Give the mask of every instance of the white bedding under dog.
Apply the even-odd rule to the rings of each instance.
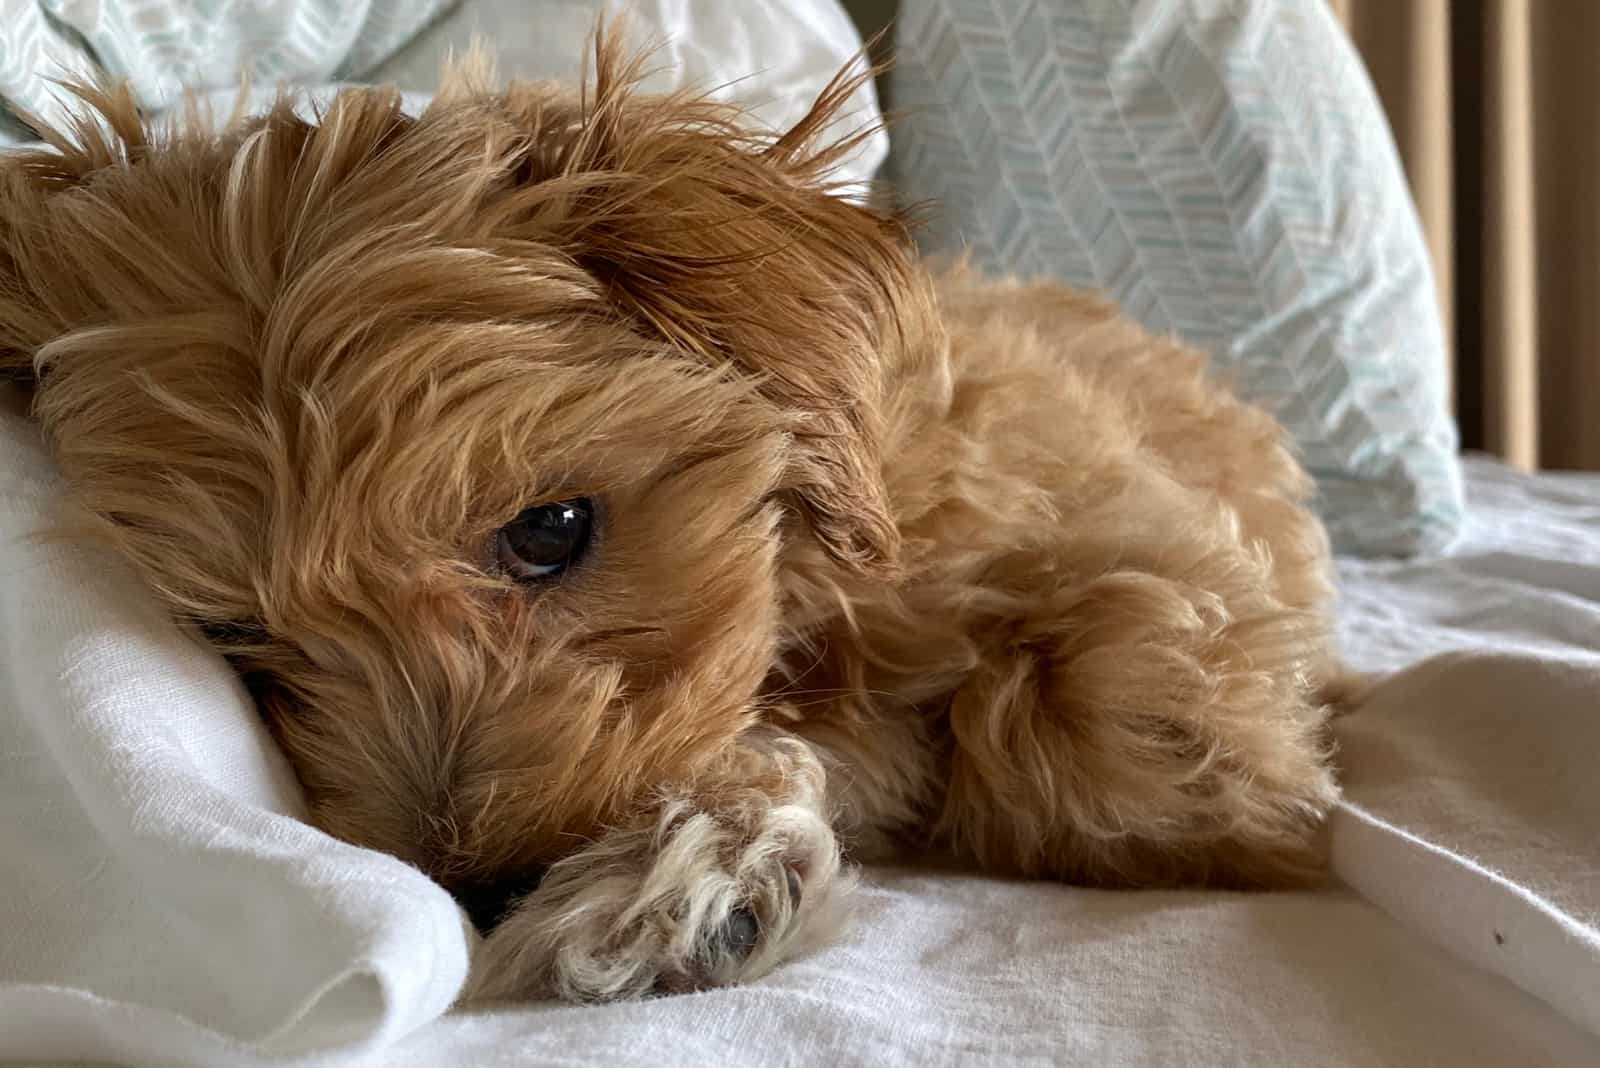
[[[1405,669],[1340,728],[1348,799],[1331,824],[1337,869],[1349,888],[1313,894],[1105,893],[929,872],[870,871],[862,883],[855,932],[843,943],[748,987],[624,1006],[450,1012],[474,937],[446,893],[397,861],[336,843],[303,824],[293,783],[226,665],[164,621],[148,595],[112,559],[32,537],[55,511],[54,475],[16,398],[0,386],[0,1060],[182,1066],[370,1064],[380,1066],[854,1064],[931,1068],[949,1064],[1600,1064],[1600,576],[1600,477],[1525,477],[1482,460],[1469,463],[1472,527],[1451,557],[1422,563],[1343,562],[1343,626],[1348,652],[1367,669]],[[821,2],[807,33],[782,37],[787,53],[761,65],[729,58],[729,69],[769,69],[761,91],[782,109],[791,68],[833,68],[854,44]],[[471,27],[450,25],[385,71],[406,82]],[[497,45],[525,21],[518,0],[477,6]],[[675,61],[710,78],[723,69],[690,50]],[[543,58],[502,56],[510,72],[530,74]],[[545,19],[536,42],[572,57]]]
[[[114,560],[30,537],[55,506],[54,476],[14,395],[0,405],[0,1059],[178,1065],[807,1064],[935,1065],[974,1063],[1600,1064],[1600,536],[1600,477],[1526,477],[1484,460],[1471,460],[1472,527],[1450,557],[1429,562],[1342,562],[1345,644],[1362,667],[1403,670],[1340,727],[1348,801],[1332,822],[1337,869],[1350,888],[1305,894],[1109,893],[930,872],[869,871],[859,895],[859,921],[847,941],[747,988],[594,1009],[554,1006],[448,1013],[473,937],[444,893],[398,862],[333,842],[298,821],[295,791],[225,666],[171,627]]]

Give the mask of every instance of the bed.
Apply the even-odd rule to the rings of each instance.
[[[0,857],[0,1059],[8,1062],[218,1065],[837,1064],[932,1066],[968,1064],[1600,1064],[1600,729],[1600,475],[1525,474],[1478,455],[1461,461],[1465,517],[1449,548],[1405,557],[1341,554],[1339,631],[1350,662],[1377,680],[1369,701],[1336,725],[1346,798],[1329,823],[1335,885],[1308,893],[1103,892],[928,868],[872,868],[862,872],[854,927],[841,942],[744,987],[610,1006],[453,1007],[476,937],[446,893],[403,863],[332,841],[306,825],[296,787],[225,664],[162,618],[150,596],[113,559],[36,535],[59,514],[59,487],[20,393],[0,383]],[[452,14],[441,32],[379,70],[405,83],[472,27]],[[837,27],[822,21],[788,53],[836,58]],[[731,60],[685,48],[679,64],[713,80]],[[778,122],[798,95],[772,88],[766,100]],[[858,165],[869,173],[887,149],[880,143]],[[659,11],[694,14],[695,4],[660,3]]]

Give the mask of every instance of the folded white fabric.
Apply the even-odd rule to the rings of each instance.
[[[1342,639],[1360,668],[1393,672],[1358,712],[1338,724],[1346,800],[1332,822],[1336,872],[1355,890],[1460,958],[1510,981],[1600,1037],[1600,776],[1595,775],[1595,754],[1600,752],[1600,516],[1600,475],[1543,475],[1534,478],[1481,457],[1466,459],[1470,509],[1463,541],[1450,557],[1426,563],[1348,559],[1340,561]]]
[[[211,652],[166,620],[146,589],[113,558],[41,536],[61,517],[52,467],[10,387],[0,387],[0,839],[0,1059],[84,1060],[155,1066],[314,1063],[306,1054],[338,1064],[382,1046],[448,1007],[464,979],[473,935],[450,897],[421,873],[391,858],[336,842],[300,821],[297,788],[232,672]]]
[[[1339,727],[1347,799],[1332,822],[1336,869],[1349,885],[1405,924],[1479,967],[1504,977],[1600,1036],[1600,780],[1593,765],[1600,748],[1600,656],[1559,658],[1481,652],[1449,654],[1426,662],[1383,684],[1366,706]]]

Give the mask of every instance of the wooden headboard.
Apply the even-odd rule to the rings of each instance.
[[[898,0],[844,0],[844,6],[855,21],[863,37],[868,37],[889,23],[895,12]]]
[[[899,0],[843,0],[843,5],[851,16],[863,38],[869,38],[875,33],[889,25],[897,10]],[[892,105],[887,77],[879,76],[877,86],[880,106],[888,110]],[[886,37],[875,50],[874,59],[880,61],[890,57],[892,40]]]

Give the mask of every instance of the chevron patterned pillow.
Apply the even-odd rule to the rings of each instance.
[[[29,137],[14,121],[13,112],[26,111],[54,124],[65,120],[72,100],[55,82],[65,77],[86,80],[105,74],[127,79],[141,104],[156,110],[177,103],[185,89],[236,89],[244,74],[257,86],[272,87],[281,82],[319,82],[360,78],[430,23],[457,0],[281,0],[271,3],[242,3],[231,0],[0,0],[0,143]]]
[[[1319,508],[1339,551],[1373,555],[1408,555],[1444,549],[1460,525],[1463,505],[1455,426],[1449,412],[1445,342],[1424,242],[1388,127],[1359,58],[1322,0],[901,0],[893,103],[908,116],[892,137],[890,172],[902,196],[943,205],[922,239],[930,252],[968,251],[991,272],[1055,276],[1108,294],[1154,331],[1172,332],[1213,353],[1219,370],[1288,425],[1319,485]]]

